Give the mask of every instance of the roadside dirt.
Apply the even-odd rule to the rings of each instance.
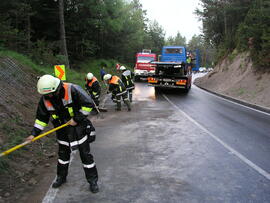
[[[0,158],[0,203],[12,203],[16,202],[25,203],[33,202],[37,203],[42,201],[56,175],[57,155],[58,144],[56,142],[54,133],[53,133],[39,140],[13,152],[6,156]],[[0,57],[0,140],[0,153],[23,142],[26,137],[30,135],[34,123],[36,110],[40,96],[36,90],[37,74],[31,68],[23,66],[11,58],[4,57]],[[98,119],[96,115],[90,120],[93,122]],[[50,124],[44,132],[52,128]]]
[[[233,60],[225,59],[219,64],[216,66],[212,72],[210,72],[201,78],[197,78],[194,82],[196,85],[212,91],[245,101],[249,103],[254,104],[261,106],[270,108],[270,73],[265,73],[259,72],[254,69],[253,65],[248,53],[243,53],[237,55]]]
[[[39,96],[36,90],[36,85],[37,75],[29,68],[21,66],[15,61],[9,58],[0,58],[0,84],[1,86],[0,93],[0,151],[2,152],[18,144],[23,142],[24,138],[29,135],[33,126]],[[56,161],[56,146],[53,134],[39,141],[37,141],[4,157],[0,157],[0,202],[10,203],[17,202],[24,202],[37,185],[44,179],[49,180],[53,177],[46,175],[54,170]]]

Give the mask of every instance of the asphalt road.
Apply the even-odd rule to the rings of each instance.
[[[121,112],[115,112],[113,103],[108,99],[105,104],[109,112],[103,113],[104,119],[93,120],[97,131],[97,139],[95,143],[91,144],[92,150],[99,173],[99,179],[100,193],[92,194],[88,189],[88,184],[85,179],[81,163],[78,154],[74,154],[67,182],[59,189],[50,189],[42,202],[46,203],[51,202],[57,203],[68,202],[134,202],[138,203],[155,202],[270,202],[270,165],[269,161],[270,149],[270,115],[253,110],[217,97],[205,92],[194,86],[188,94],[174,91],[162,91],[156,94],[152,87],[148,87],[146,83],[136,83],[136,87],[131,112],[127,112],[124,105]]]

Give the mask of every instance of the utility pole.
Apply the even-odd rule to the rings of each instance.
[[[60,53],[65,56],[65,59],[66,65],[69,69],[70,67],[69,62],[68,51],[67,53],[66,37],[65,30],[64,13],[64,4],[63,0],[58,0],[59,6],[59,14],[60,30]]]

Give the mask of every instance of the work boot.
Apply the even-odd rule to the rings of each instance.
[[[125,103],[127,107],[128,111],[131,111],[131,105],[129,100],[126,100]]]
[[[66,182],[66,178],[61,177],[57,177],[56,181],[52,184],[53,189],[54,188],[58,188],[59,187]]]
[[[98,181],[92,181],[88,184],[90,184],[89,188],[92,193],[95,193],[99,192],[99,188],[97,182]]]
[[[121,103],[119,102],[117,102],[116,109],[114,110],[118,111],[121,111]]]

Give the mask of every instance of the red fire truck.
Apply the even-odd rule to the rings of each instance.
[[[147,79],[147,77],[152,75],[155,74],[155,64],[151,64],[150,62],[158,60],[157,59],[156,54],[152,53],[151,54],[151,50],[145,49],[141,52],[136,54],[136,63],[134,69],[135,81],[137,81],[141,79]]]

